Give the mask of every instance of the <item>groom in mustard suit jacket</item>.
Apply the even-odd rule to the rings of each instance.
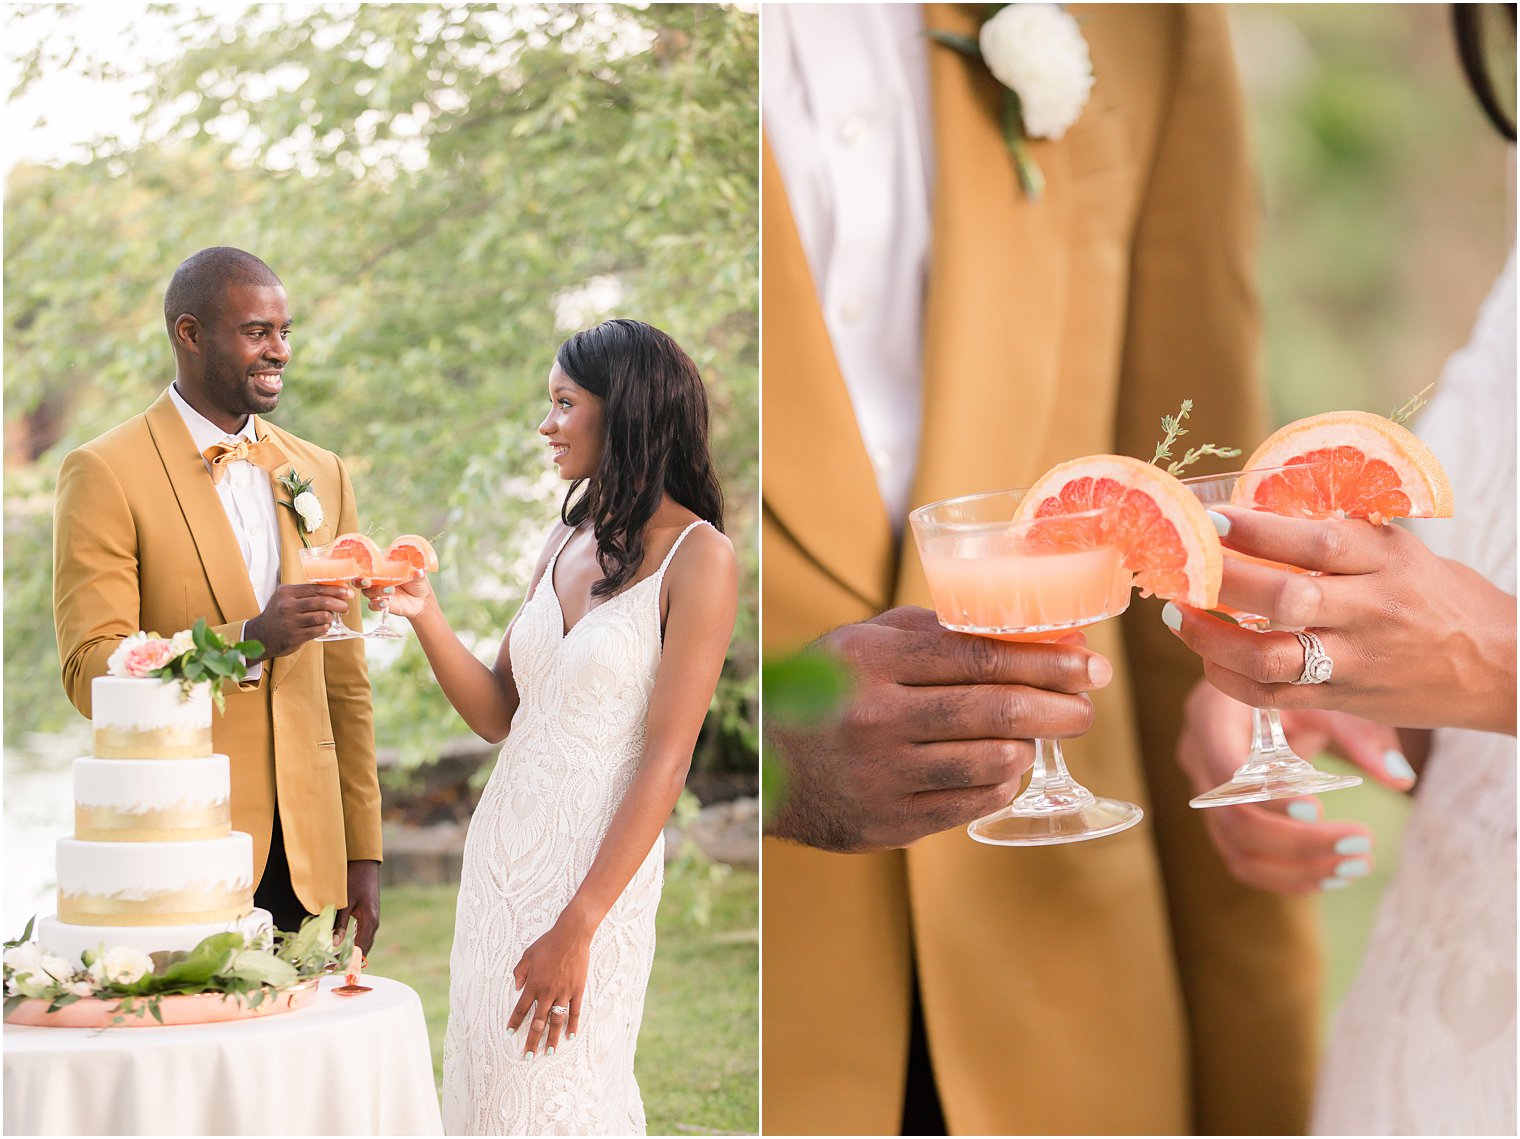
[[[861,706],[900,663],[889,651],[869,658],[876,680],[862,681],[839,725],[776,734],[791,767],[786,803],[765,840],[763,946],[763,1131],[768,1134],[894,1134],[914,1125],[918,1096],[937,1100],[950,1134],[1300,1134],[1314,1063],[1319,965],[1310,899],[1280,898],[1238,885],[1212,848],[1173,757],[1183,700],[1198,669],[1163,628],[1156,603],[1136,599],[1127,615],[1088,630],[1089,645],[1113,664],[1113,680],[1094,695],[1096,724],[1067,750],[1072,773],[1097,794],[1142,803],[1146,820],[1126,833],[1069,845],[1001,849],[972,842],[963,824],[982,811],[919,820],[907,806],[889,818],[863,818],[857,790],[885,776],[905,777],[887,749],[893,724],[889,706]],[[1223,13],[1207,6],[1072,5],[1094,65],[1092,98],[1064,139],[1029,145],[1047,181],[1032,202],[1021,189],[999,127],[1000,87],[981,63],[938,45],[927,47],[933,186],[922,339],[922,418],[909,507],[963,493],[1027,485],[1052,465],[1090,452],[1150,457],[1160,423],[1186,397],[1197,400],[1190,439],[1251,448],[1263,436],[1253,279],[1256,221],[1240,102]],[[767,653],[862,642],[892,607],[930,605],[905,518],[889,516],[836,357],[769,127],[763,165],[763,620]],[[975,37],[984,5],[925,5],[925,27]],[[909,625],[923,610],[897,609],[886,621]]]
[[[261,260],[240,250],[220,246],[197,253],[179,266],[165,295],[165,317],[177,367],[174,383],[150,408],[65,457],[56,496],[54,559],[55,622],[66,691],[82,715],[91,713],[91,684],[122,640],[140,629],[171,635],[203,618],[229,641],[258,640],[266,652],[243,683],[225,689],[225,711],[213,718],[214,747],[230,757],[233,826],[254,838],[256,899],[285,930],[330,903],[358,922],[358,942],[368,952],[379,921],[380,804],[369,687],[361,639],[311,644],[337,612],[358,628],[358,613],[344,588],[306,584],[299,555],[308,521],[278,503],[290,497],[277,480],[293,471],[310,482],[323,518],[304,537],[314,547],[358,526],[348,473],[338,457],[260,419],[278,403],[289,355],[290,318],[281,281]]]

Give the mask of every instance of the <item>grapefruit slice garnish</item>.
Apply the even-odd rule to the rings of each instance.
[[[1359,411],[1340,411],[1311,416],[1291,423],[1271,435],[1250,457],[1243,469],[1254,470],[1312,465],[1314,470],[1301,473],[1288,471],[1256,481],[1242,480],[1237,489],[1242,505],[1290,516],[1320,518],[1338,516],[1365,519],[1379,525],[1398,517],[1451,517],[1453,509],[1452,491],[1444,469],[1429,447],[1408,429],[1383,416]]]
[[[336,537],[331,544],[331,552],[334,557],[345,557],[353,559],[358,566],[360,578],[372,575],[375,566],[381,555],[378,546],[369,538],[361,533],[351,532]]]
[[[1061,516],[1112,506],[1118,509],[1103,522],[1103,540],[1116,546],[1142,593],[1178,600],[1197,608],[1211,609],[1217,604],[1223,561],[1218,535],[1200,502],[1173,476],[1159,468],[1126,456],[1094,455],[1060,464],[1043,475],[1030,489],[1020,505],[1017,517],[1059,520]],[[1063,543],[1078,541],[1080,536],[1057,531],[1054,536]]]
[[[432,544],[422,536],[409,534],[397,538],[386,550],[384,556],[387,561],[401,560],[418,569],[428,572],[436,572],[440,566]]]

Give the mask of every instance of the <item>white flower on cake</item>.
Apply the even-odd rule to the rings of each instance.
[[[170,641],[171,660],[177,659],[194,648],[194,639],[193,632],[187,629],[176,633]]]
[[[324,515],[320,501],[312,491],[308,490],[299,494],[294,498],[293,506],[308,533],[313,532],[324,523]]]
[[[42,973],[56,982],[63,983],[68,982],[78,970],[76,966],[66,958],[47,954],[43,954],[40,959],[39,964]]]
[[[1019,96],[1025,133],[1030,137],[1060,139],[1081,113],[1088,100],[1094,80],[1089,50],[1075,19],[1055,4],[1017,4],[1005,7],[981,26],[979,41],[982,57],[995,77]]]
[[[14,970],[19,974],[31,974],[40,971],[42,952],[37,942],[25,942],[4,951],[3,962],[5,967]]]
[[[97,984],[133,984],[153,970],[153,962],[150,956],[129,946],[118,946],[108,951],[91,966],[90,973],[92,978],[96,978],[96,967],[100,968]]]

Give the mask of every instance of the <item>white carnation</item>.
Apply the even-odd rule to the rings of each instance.
[[[312,491],[305,491],[295,497],[292,504],[300,516],[307,533],[313,532],[323,524],[324,516],[320,501]]]
[[[979,39],[983,59],[996,78],[1019,95],[1025,132],[1029,137],[1059,139],[1077,119],[1088,100],[1094,81],[1089,50],[1075,19],[1055,4],[1015,3],[1002,9],[982,26]]]
[[[153,970],[153,961],[148,955],[136,949],[125,946],[119,946],[106,952],[98,962],[103,977],[108,983],[131,985]]]
[[[68,983],[63,986],[66,992],[81,998],[88,998],[93,996],[95,988],[88,979]]]
[[[150,639],[150,635],[146,632],[139,631],[126,638],[110,656],[107,663],[107,670],[109,675],[122,678],[134,675],[128,670],[126,662],[129,655],[136,649],[144,644]]]

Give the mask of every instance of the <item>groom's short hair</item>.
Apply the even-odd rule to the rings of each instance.
[[[215,314],[227,289],[233,287],[280,287],[283,283],[267,264],[251,253],[232,247],[219,246],[203,249],[183,261],[174,273],[164,295],[164,314],[167,328],[172,341],[176,322],[181,315],[190,314],[203,321]]]

